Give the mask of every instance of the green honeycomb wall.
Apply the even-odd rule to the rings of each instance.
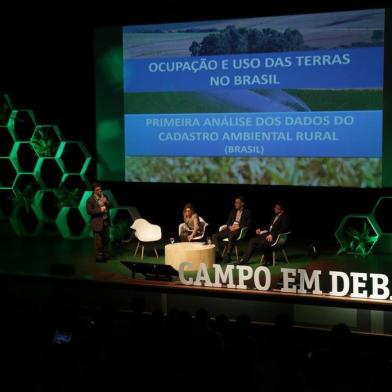
[[[381,229],[371,214],[360,215],[362,214],[350,214],[344,217],[335,233],[337,239],[340,246],[340,252],[348,253],[366,256],[371,253],[381,234]]]
[[[335,236],[340,246],[338,253],[351,253],[365,256],[371,253],[381,253],[388,254],[392,253],[392,223],[390,219],[392,212],[392,196],[381,196],[377,201],[369,214],[351,214],[347,215],[343,218],[336,231]],[[354,245],[350,246],[350,241]]]
[[[87,199],[91,196],[91,184],[87,175],[92,156],[81,141],[65,140],[58,126],[53,124],[38,124],[33,111],[15,109],[7,95],[0,95],[0,219],[8,220],[15,233],[20,236],[33,236],[41,234],[57,234],[67,239],[79,239],[92,236],[89,225],[89,218],[85,208]],[[112,224],[111,237],[119,236],[120,229],[128,230],[133,221],[132,212],[135,207],[120,207],[111,191],[105,191],[112,203],[111,219]]]

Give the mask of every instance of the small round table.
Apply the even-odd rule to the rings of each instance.
[[[192,268],[186,267],[184,271],[193,271],[198,270],[200,263],[206,264],[207,268],[211,268],[215,261],[215,246],[202,243],[203,242],[181,242],[165,245],[165,265],[171,265],[174,269],[178,270],[181,263],[184,262],[192,262]]]

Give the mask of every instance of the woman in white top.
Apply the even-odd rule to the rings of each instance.
[[[194,209],[193,205],[191,203],[187,203],[183,209],[183,213],[184,225],[182,225],[182,229],[180,233],[180,238],[182,242],[192,241],[194,237],[201,234],[203,228],[198,216]]]

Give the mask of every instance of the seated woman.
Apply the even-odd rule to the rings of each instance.
[[[185,224],[181,225],[180,238],[182,242],[192,241],[194,237],[201,235],[203,231],[203,227],[201,222],[191,203],[187,203],[183,209],[183,215],[184,223]]]

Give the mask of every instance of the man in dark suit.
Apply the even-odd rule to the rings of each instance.
[[[256,230],[256,236],[250,240],[246,251],[244,255],[239,262],[240,265],[248,264],[250,258],[256,250],[261,250],[265,256],[265,265],[271,265],[272,251],[271,245],[276,241],[277,235],[288,231],[290,225],[289,218],[285,210],[285,203],[279,200],[274,207],[274,213],[269,225]]]
[[[109,237],[109,212],[110,204],[108,198],[103,194],[101,185],[98,183],[92,183],[93,191],[92,196],[88,199],[86,204],[87,212],[91,217],[90,225],[94,235],[95,248],[96,262],[102,262],[108,259],[107,248]]]
[[[239,236],[241,229],[245,227],[249,227],[251,223],[251,211],[245,206],[245,202],[243,196],[238,196],[235,198],[234,207],[230,213],[226,225],[228,226],[224,229],[212,235],[212,240],[215,246],[216,256],[216,260],[220,261],[222,258],[220,254],[220,241],[228,237],[228,241],[225,253],[223,256],[225,262],[230,262],[231,258],[231,254],[234,242]]]

